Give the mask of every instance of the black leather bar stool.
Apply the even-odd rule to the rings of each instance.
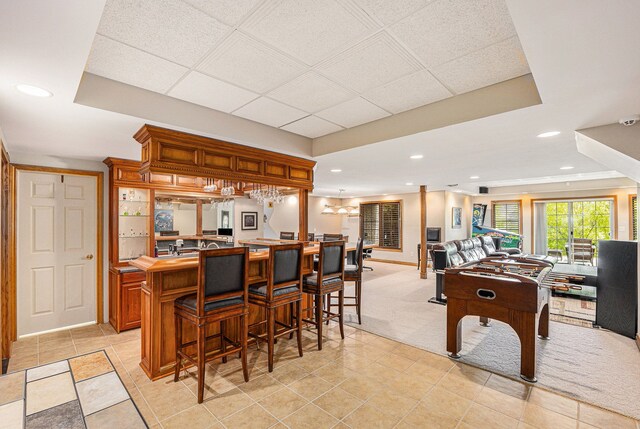
[[[357,243],[355,252],[349,252],[347,256],[347,263],[344,269],[344,282],[354,282],[354,296],[344,296],[344,299],[354,300],[354,302],[346,303],[343,304],[344,307],[356,307],[356,311],[358,319],[358,323],[361,324],[361,306],[362,284],[363,256],[363,241],[360,237],[357,242]],[[337,299],[330,293],[327,304],[328,310],[331,313],[331,308],[334,304],[333,299]]]
[[[315,325],[317,329],[318,341],[318,350],[322,350],[322,344],[323,340],[322,331],[323,322],[338,318],[339,322],[341,336],[344,340],[343,312],[344,296],[344,283],[345,241],[331,241],[329,242],[321,242],[319,250],[319,259],[317,271],[305,277],[303,287],[303,292],[314,296],[314,319],[302,319],[306,322]],[[324,310],[324,297],[334,292],[338,292],[338,313],[333,313],[328,310]]]
[[[303,243],[270,246],[267,273],[268,282],[249,286],[249,303],[266,308],[266,320],[251,325],[250,330],[266,324],[266,333],[258,333],[252,332],[248,334],[258,340],[266,340],[268,344],[268,366],[269,372],[273,372],[274,348],[275,338],[296,332],[299,356],[303,357],[302,342],[302,280]],[[281,321],[276,320],[276,309],[289,305],[289,317],[288,324]]]
[[[174,381],[178,382],[183,360],[189,361],[197,366],[198,386],[198,403],[203,403],[206,361],[221,358],[225,362],[228,355],[240,352],[245,382],[249,381],[247,362],[248,322],[248,282],[249,248],[227,248],[201,251],[199,255],[198,282],[197,293],[184,296],[175,300],[174,304],[176,357]],[[226,336],[226,320],[240,318],[240,339],[231,339]],[[196,326],[197,336],[196,340],[182,343],[183,321]],[[207,355],[205,351],[206,341],[213,338],[220,338],[220,347],[218,351]],[[220,333],[206,336],[207,326],[216,323],[220,323]],[[186,353],[185,348],[197,344],[197,354],[196,358]],[[233,347],[227,349],[228,344]]]
[[[336,234],[327,233],[323,234],[323,241],[339,241],[344,239],[343,236],[343,234]]]
[[[293,232],[280,232],[280,239],[283,240],[294,240],[295,238],[295,233]]]

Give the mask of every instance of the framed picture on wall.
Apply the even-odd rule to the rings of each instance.
[[[452,210],[452,227],[453,229],[457,229],[461,228],[462,224],[462,208],[458,207],[453,207]]]
[[[242,221],[241,228],[243,230],[256,230],[258,229],[257,220],[257,212],[241,212],[241,217]]]

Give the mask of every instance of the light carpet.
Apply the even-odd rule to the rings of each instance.
[[[586,328],[551,321],[549,341],[537,339],[537,385],[635,418],[640,420],[640,354],[633,340],[605,330]],[[420,280],[416,269],[406,266],[368,262],[375,271],[364,271],[362,325],[358,325],[353,308],[346,308],[346,322],[352,326],[436,353],[446,355],[446,307],[426,302],[435,294],[435,275],[430,272],[428,280]],[[463,344],[461,361],[476,366],[519,380],[520,354],[519,341],[514,331],[506,324],[494,320],[488,328],[480,326],[477,317],[468,316],[463,321]],[[347,295],[352,294],[352,288],[347,286]]]

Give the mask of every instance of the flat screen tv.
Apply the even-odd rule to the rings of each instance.
[[[427,242],[432,242],[437,243],[441,242],[441,228],[439,227],[428,227],[426,228]]]
[[[218,235],[225,236],[233,236],[233,229],[231,228],[219,228],[218,231]]]

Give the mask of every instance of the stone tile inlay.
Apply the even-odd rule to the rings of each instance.
[[[77,382],[109,372],[114,370],[113,368],[103,351],[94,353],[71,359],[69,361],[72,371],[74,379]]]
[[[76,386],[84,415],[86,416],[123,401],[129,398],[129,395],[115,372],[112,372],[77,383]]]
[[[85,427],[81,410],[77,399],[28,416],[27,415],[25,429],[49,429],[54,428],[77,429],[83,429]]]

